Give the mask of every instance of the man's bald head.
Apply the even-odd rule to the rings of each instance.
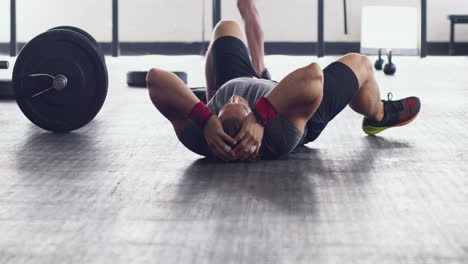
[[[218,116],[222,124],[224,131],[230,136],[234,138],[239,132],[242,126],[243,121],[251,112],[250,108],[247,101],[243,98],[239,96],[232,96],[226,104],[221,108]]]

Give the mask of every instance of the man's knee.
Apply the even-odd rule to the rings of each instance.
[[[240,28],[240,26],[236,21],[232,20],[220,20],[217,24],[215,28],[216,30],[217,28],[226,30],[227,29],[233,29]]]
[[[350,53],[344,56],[344,58],[346,58],[350,60],[352,64],[356,65],[363,71],[367,73],[373,73],[373,65],[369,58],[367,56],[359,54],[360,53]]]
[[[356,54],[357,60],[359,60],[359,62],[366,71],[373,72],[373,64],[370,60],[368,56],[359,54]]]
[[[313,98],[320,96],[320,98],[323,91],[323,82],[324,78],[322,69],[318,63],[315,62],[303,68],[303,77],[306,82],[310,83],[310,89],[308,89],[309,95],[310,96],[315,97]]]
[[[308,79],[309,80],[317,80],[321,82],[323,82],[323,72],[319,64],[315,62],[303,68],[304,70],[304,77]]]
[[[304,99],[306,104],[315,104],[318,102],[320,102],[323,95],[323,83],[324,79],[322,70],[318,63],[315,62],[303,68],[302,69],[302,76],[303,80],[308,84],[303,87],[307,88],[302,91],[302,95]]]
[[[240,39],[243,37],[242,32],[240,25],[236,22],[232,20],[223,20],[219,21],[214,30],[214,35],[215,39],[225,36],[231,36],[236,37]]]

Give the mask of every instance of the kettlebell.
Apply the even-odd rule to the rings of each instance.
[[[391,50],[388,54],[388,63],[385,64],[384,69],[384,73],[387,75],[393,75],[396,71],[396,65],[392,63],[392,54]]]
[[[382,70],[383,65],[385,61],[381,58],[381,49],[379,49],[378,52],[378,59],[375,61],[374,66],[376,70]]]

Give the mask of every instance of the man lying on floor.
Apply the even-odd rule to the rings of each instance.
[[[348,54],[328,66],[322,71],[317,63],[312,63],[291,73],[278,83],[260,77],[250,61],[248,49],[242,40],[243,34],[238,24],[232,21],[221,21],[214,30],[214,38],[207,55],[206,70],[208,106],[204,105],[176,75],[159,69],[153,69],[148,73],[147,80],[151,100],[159,111],[171,122],[180,141],[190,150],[204,156],[218,158],[225,161],[267,159],[277,158],[292,151],[298,146],[314,141],[330,121],[348,105],[356,112],[364,116],[362,128],[368,134],[376,134],[387,128],[408,124],[416,117],[420,109],[420,100],[415,96],[396,101],[381,101],[379,88],[374,76],[373,66],[367,57],[357,54]]]

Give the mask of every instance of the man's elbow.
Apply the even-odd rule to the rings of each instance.
[[[147,86],[148,88],[155,87],[157,83],[156,80],[159,74],[159,70],[155,68],[153,68],[149,70],[147,74],[146,79]]]
[[[160,92],[160,90],[161,86],[157,84],[160,82],[158,80],[160,76],[161,70],[154,68],[153,68],[148,71],[146,78],[146,81],[149,94],[150,97],[153,102],[156,102],[156,98]]]

